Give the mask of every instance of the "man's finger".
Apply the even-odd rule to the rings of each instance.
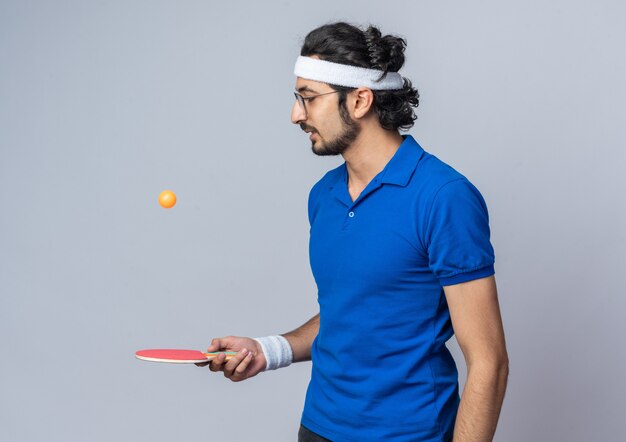
[[[239,376],[240,376],[245,372],[252,361],[253,359],[253,353],[249,352],[244,358],[240,364],[239,364],[235,370],[235,374]]]
[[[224,370],[223,369],[223,365],[224,363],[226,358],[224,353],[220,353],[214,358],[209,362],[210,366],[210,370],[215,372]]]
[[[235,355],[225,364],[224,369],[225,376],[229,378],[233,375],[235,369],[239,365],[249,352],[248,350],[244,348],[239,353]]]

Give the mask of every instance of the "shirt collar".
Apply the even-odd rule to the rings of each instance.
[[[382,183],[388,183],[398,185],[403,187],[407,185],[424,151],[411,135],[402,135],[403,141],[394,155],[382,171],[381,180]]]
[[[403,141],[394,155],[384,168],[379,174],[380,183],[386,183],[393,184],[405,187],[408,183],[414,171],[424,152],[423,148],[419,145],[411,135],[402,135]],[[345,161],[340,167],[340,171],[335,182],[331,183],[330,188],[344,188],[348,181],[348,175]]]

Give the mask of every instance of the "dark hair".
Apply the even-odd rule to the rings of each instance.
[[[320,59],[333,62],[384,71],[381,79],[385,77],[388,72],[397,72],[403,65],[405,60],[404,53],[407,41],[399,37],[390,35],[382,36],[379,29],[371,25],[364,31],[356,26],[343,22],[337,22],[321,26],[308,33],[302,46],[300,56],[318,55]],[[374,107],[378,115],[382,127],[389,130],[408,130],[417,118],[413,109],[419,105],[419,95],[417,90],[412,87],[410,80],[404,78],[404,87],[399,90],[373,90],[374,98]],[[340,106],[345,107],[346,93],[356,88],[329,85],[334,89],[342,92],[338,93]]]

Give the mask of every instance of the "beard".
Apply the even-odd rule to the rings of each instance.
[[[340,134],[333,139],[325,141],[317,131],[318,139],[317,143],[323,142],[323,145],[316,148],[316,142],[312,140],[311,148],[313,153],[319,156],[335,156],[343,154],[348,147],[353,143],[361,132],[361,128],[358,122],[352,119],[344,105],[341,105],[339,109],[342,123],[342,130]]]

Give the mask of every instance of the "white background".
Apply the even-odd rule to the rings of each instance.
[[[307,195],[312,184],[342,159],[314,157],[307,137],[288,120],[293,100],[293,65],[305,34],[322,23],[343,19],[358,24],[373,23],[408,40],[404,73],[422,94],[416,126],[410,132],[424,148],[462,172],[480,189],[489,207],[499,292],[511,364],[509,386],[495,440],[511,442],[616,440],[622,438],[626,364],[622,341],[625,335],[623,284],[626,215],[624,196],[626,75],[624,5],[617,1],[341,2],[0,1],[0,437],[3,441],[214,440],[295,441],[311,364],[301,363],[236,384],[204,368],[145,363],[134,359],[134,350],[152,347],[206,348],[212,338],[229,334],[256,336],[288,332],[316,313],[316,289],[308,264]],[[169,212],[157,206],[157,194],[168,187],[176,192],[180,202]],[[463,377],[466,368],[456,343],[450,342]]]

